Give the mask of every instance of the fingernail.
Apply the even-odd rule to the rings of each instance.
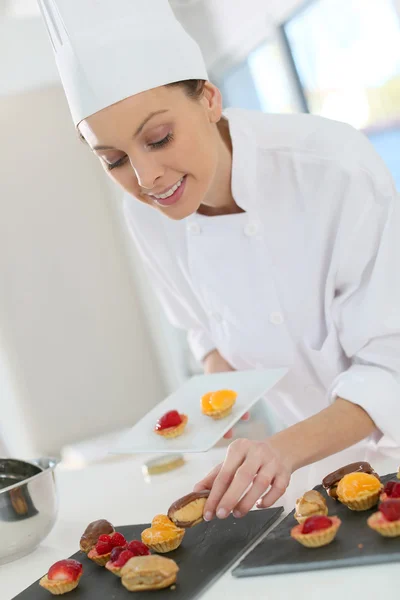
[[[225,518],[228,514],[228,513],[225,509],[221,508],[217,510],[217,517],[221,519]]]
[[[256,503],[256,508],[258,508],[258,509],[262,508],[262,504],[263,503],[260,502]]]
[[[212,520],[212,512],[208,511],[204,514],[204,520],[207,521],[207,522]]]
[[[241,518],[242,515],[240,511],[235,510],[234,512],[233,510],[233,516],[236,518]]]

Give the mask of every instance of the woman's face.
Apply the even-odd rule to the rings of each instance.
[[[220,94],[217,88],[207,81],[203,96],[198,100],[188,97],[181,86],[164,86],[135,95],[105,109],[82,121],[79,126],[80,132],[102,163],[109,176],[135,198],[158,209],[172,219],[180,220],[195,212],[212,191],[218,167],[220,138],[216,124],[220,120],[222,111]]]

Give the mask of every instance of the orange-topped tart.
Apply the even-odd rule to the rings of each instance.
[[[236,401],[237,393],[232,390],[217,390],[219,391],[210,392],[202,396],[201,401],[201,409],[203,414],[217,420],[229,416]]]
[[[184,414],[180,414],[177,410],[172,410],[163,415],[158,421],[156,425],[154,430],[157,434],[162,436],[166,438],[174,438],[179,436],[183,433],[188,421],[188,417]]]
[[[393,498],[381,503],[379,507],[379,511],[371,515],[368,520],[367,523],[370,528],[378,532],[385,537],[396,537],[400,536],[400,498]]]
[[[338,499],[351,510],[360,511],[368,510],[377,504],[379,499],[380,493],[383,487],[379,479],[371,474],[358,472],[345,475],[340,481],[337,488]]]
[[[322,515],[316,515],[306,519],[303,523],[292,528],[291,535],[294,539],[306,547],[313,548],[319,547],[327,545],[333,541],[341,524],[340,520],[337,516],[329,517]]]
[[[176,549],[180,546],[185,533],[185,529],[177,527],[166,515],[157,515],[152,521],[151,527],[143,531],[141,535],[142,542],[151,550],[158,553],[166,553]]]

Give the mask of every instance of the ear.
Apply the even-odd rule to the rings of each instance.
[[[215,85],[208,81],[206,81],[204,87],[202,101],[204,104],[208,114],[211,123],[215,123],[219,122],[222,116],[222,95],[219,89]]]

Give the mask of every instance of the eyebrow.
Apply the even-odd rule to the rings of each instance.
[[[165,110],[161,110],[150,113],[142,122],[135,132],[133,136],[133,138],[137,137],[141,132],[146,124],[154,117],[160,114],[162,114],[168,112],[168,109],[163,109]],[[97,151],[115,149],[114,147],[110,146],[99,145],[93,147],[93,151]]]

